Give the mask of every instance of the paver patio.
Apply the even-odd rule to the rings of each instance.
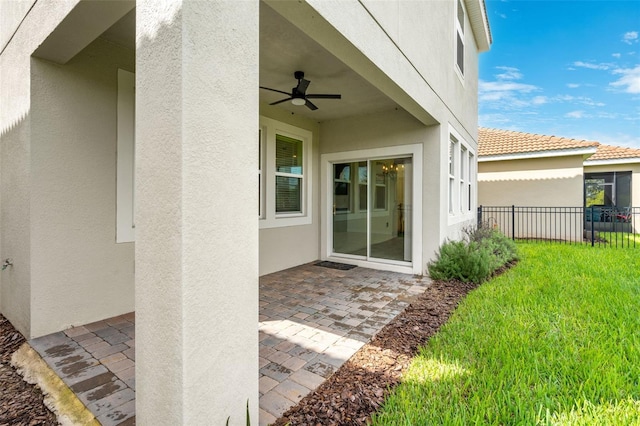
[[[264,276],[260,278],[259,357],[260,426],[269,424],[324,381],[385,325],[405,308],[413,297],[423,292],[429,282],[427,278],[357,267],[347,271],[318,266],[315,262]],[[30,344],[73,391],[103,425],[135,425],[135,315],[129,314],[77,327],[31,340]]]

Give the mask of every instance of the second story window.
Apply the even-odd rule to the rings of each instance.
[[[464,0],[456,0],[457,8],[456,31],[456,65],[459,72],[462,77],[464,76],[464,38],[465,16],[465,11],[462,2]]]

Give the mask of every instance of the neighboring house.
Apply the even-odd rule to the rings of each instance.
[[[13,265],[0,273],[0,310],[28,338],[136,310],[136,419],[142,424],[222,424],[229,414],[234,422],[244,421],[244,406],[248,400],[252,419],[258,418],[258,276],[322,258],[419,275],[442,241],[459,236],[461,228],[475,221],[476,197],[478,53],[489,49],[491,38],[483,0],[420,2],[392,1],[196,1],[178,0],[50,1],[24,0],[0,3],[0,259],[11,259]],[[293,74],[304,70],[310,94],[341,94],[341,99],[314,98],[315,110],[300,97],[307,84]],[[294,92],[294,102],[276,103]]]
[[[621,209],[640,206],[640,149],[605,145],[598,142],[495,129],[479,128],[478,167],[478,205],[503,206],[578,207],[596,205]]]
[[[616,215],[622,222],[630,207],[640,206],[640,149],[604,145],[597,142],[495,129],[479,128],[478,185],[478,204],[483,206],[556,207],[573,207],[578,208],[594,206],[597,217],[594,221],[610,220],[602,217],[601,208],[609,216]],[[583,219],[580,212],[580,220],[576,220],[578,212],[568,210],[559,217],[554,209],[554,217],[537,214],[516,218],[515,228],[521,229],[520,234],[526,228],[526,237],[538,237],[537,233],[548,228],[558,228],[570,223],[574,229],[566,232],[574,238],[582,238]],[[524,225],[523,221],[534,221]]]
[[[597,151],[598,142],[503,130],[479,128],[478,185],[478,205],[494,206],[577,207],[583,205],[583,192],[584,178],[583,165],[585,160]]]

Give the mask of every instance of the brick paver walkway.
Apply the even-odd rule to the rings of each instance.
[[[423,292],[428,282],[427,278],[362,268],[339,270],[308,264],[260,277],[259,349],[260,425],[269,424],[319,385],[385,325],[406,307],[412,298]],[[30,344],[105,426],[135,424],[135,346],[134,313],[124,315],[31,340]]]
[[[73,328],[60,332],[30,340],[30,344],[41,356],[44,360],[70,388],[104,426],[127,425],[135,425],[135,321],[133,313],[124,315]]]

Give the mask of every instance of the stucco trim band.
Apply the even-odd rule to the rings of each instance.
[[[519,153],[515,154],[499,155],[486,156],[478,157],[478,162],[502,161],[539,158],[558,157],[567,156],[584,155],[589,156],[596,153],[597,147],[589,147],[587,148],[583,148],[567,150],[554,150],[537,152]]]

